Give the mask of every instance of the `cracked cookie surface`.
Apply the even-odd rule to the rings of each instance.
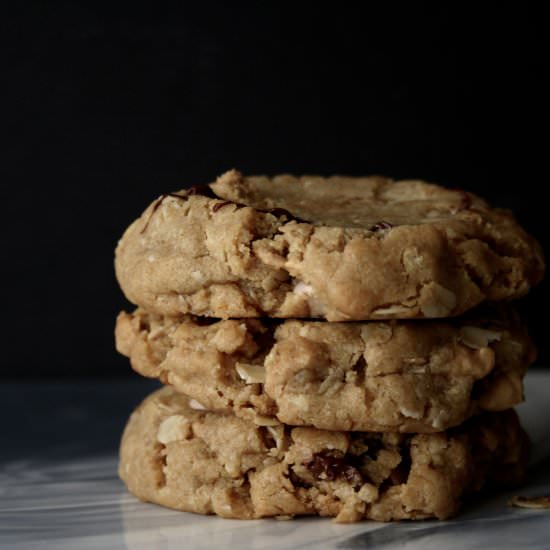
[[[240,317],[322,318],[333,321],[402,318],[435,318],[456,316],[486,300],[496,301],[520,297],[543,277],[544,263],[539,244],[522,230],[509,212],[491,208],[475,195],[418,181],[395,181],[379,177],[356,178],[340,177],[245,177],[232,170],[210,185],[161,196],[128,228],[117,247],[115,263],[118,280],[128,299],[154,313],[169,315],[185,313],[221,318]]]
[[[324,321],[216,320],[185,316],[178,319],[152,315],[139,308],[133,314],[121,313],[117,320],[116,335],[117,349],[130,358],[133,369],[144,376],[156,378],[193,398],[206,409],[230,412],[261,425],[284,423],[333,430],[397,431],[426,433],[447,429],[484,410],[497,411],[512,407],[523,400],[523,375],[536,354],[534,346],[512,310],[502,307],[484,316],[479,313],[449,321],[378,321],[350,323],[328,323]]]
[[[194,409],[192,401],[167,386],[149,396],[132,415],[126,427],[121,443],[119,474],[131,492],[141,499],[179,510],[232,518],[249,519],[274,516],[292,516],[316,514],[335,517],[340,523],[370,519],[384,521],[406,519],[447,518],[457,513],[463,495],[478,490],[486,484],[500,485],[519,482],[524,474],[528,444],[514,412],[487,413],[447,432],[410,435],[391,433],[341,432],[281,425],[259,426],[238,417]]]

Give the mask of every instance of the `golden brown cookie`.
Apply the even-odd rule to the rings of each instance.
[[[544,264],[540,246],[522,230],[509,212],[492,208],[472,194],[418,181],[395,181],[379,177],[354,178],[342,177],[245,177],[232,170],[210,185],[161,196],[128,228],[117,247],[115,264],[119,283],[129,300],[154,313],[169,315],[188,313],[219,318],[242,317],[323,318],[333,321],[402,318],[438,318],[458,315],[485,300],[504,300],[522,296],[543,276]]]
[[[131,492],[141,499],[179,510],[242,519],[313,514],[336,517],[338,522],[352,522],[368,518],[383,521],[404,519],[447,518],[458,512],[463,494],[478,490],[486,484],[517,483],[525,473],[527,441],[514,412],[487,413],[458,428],[435,434],[409,435],[393,433],[342,432],[278,425],[262,427],[238,417],[193,409],[187,398],[167,387],[152,394],[130,417],[121,442],[119,474]]]
[[[523,399],[522,377],[535,356],[534,346],[511,310],[502,308],[486,317],[479,314],[448,321],[397,321],[342,323],[288,320],[281,322],[253,319],[219,321],[189,316],[177,319],[152,315],[139,308],[133,314],[121,313],[117,319],[116,338],[118,350],[130,358],[133,368],[144,376],[156,378],[193,398],[207,409],[228,412],[264,425],[282,422],[292,425],[310,425],[321,429],[417,432],[422,433],[444,430],[483,410],[494,411],[508,409]]]

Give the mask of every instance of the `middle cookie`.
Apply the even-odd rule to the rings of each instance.
[[[156,378],[193,398],[195,407],[233,413],[261,425],[277,424],[306,425],[329,430],[389,431],[427,433],[445,430],[461,423],[481,410],[496,411],[511,408],[523,400],[522,377],[535,356],[535,348],[513,313],[506,309],[492,315],[455,319],[450,322],[410,321],[339,323],[288,320],[281,322],[254,319],[222,321],[186,316],[176,319],[151,315],[138,308],[133,314],[121,313],[117,319],[116,336],[118,351],[129,357],[134,370],[145,376]]]

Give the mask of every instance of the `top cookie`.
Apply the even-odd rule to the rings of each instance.
[[[483,200],[462,190],[451,190],[419,181],[395,181],[380,177],[353,178],[336,176],[328,178],[310,176],[244,177],[236,171],[229,171],[212,184],[161,196],[129,227],[118,244],[115,263],[117,278],[128,299],[152,312],[165,315],[188,313],[221,318],[266,316],[288,318],[322,318],[333,321],[405,318],[438,318],[458,315],[486,300],[504,300],[520,297],[542,278],[545,264],[539,244],[523,231],[508,211],[490,208]]]

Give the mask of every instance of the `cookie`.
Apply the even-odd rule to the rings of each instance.
[[[405,519],[448,518],[458,511],[463,495],[481,489],[483,485],[517,483],[525,472],[527,441],[514,412],[488,413],[448,432],[410,435],[391,433],[348,432],[326,431],[308,427],[289,427],[282,424],[264,427],[234,416],[193,409],[191,400],[166,387],[149,396],[130,418],[121,442],[119,474],[132,493],[141,499],[179,510],[242,519],[316,514],[335,517],[338,522],[352,522],[364,519],[384,521]]]
[[[161,196],[128,228],[117,247],[115,265],[120,286],[130,301],[154,313],[167,315],[192,314],[221,318],[242,317],[321,318],[332,321],[402,318],[438,318],[456,316],[486,300],[497,301],[520,297],[541,279],[545,267],[540,246],[522,230],[508,211],[493,209],[475,195],[418,181],[396,181],[379,177],[356,178],[340,177],[245,177],[231,170],[213,184]]]
[[[434,321],[387,321],[355,323],[330,323],[322,321],[216,320],[185,316],[178,319],[152,315],[139,308],[133,314],[121,313],[117,319],[116,338],[118,350],[130,358],[133,368],[144,376],[156,378],[193,398],[205,408],[235,414],[259,424],[309,425],[331,430],[394,431],[423,433],[444,430],[483,410],[496,411],[510,408],[523,400],[522,377],[535,355],[534,346],[514,315],[507,307],[485,318],[481,314],[448,322]]]

